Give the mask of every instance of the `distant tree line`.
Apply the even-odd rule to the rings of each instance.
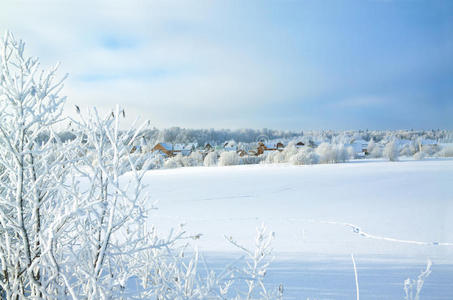
[[[143,130],[139,134],[149,146],[158,142],[187,144],[188,143],[197,143],[200,147],[207,144],[216,145],[222,145],[227,141],[233,140],[238,143],[255,143],[262,139],[272,141],[278,140],[285,141],[297,140],[298,139],[308,142],[309,140],[321,142],[336,143],[347,143],[353,139],[362,139],[366,141],[370,141],[379,142],[385,140],[397,139],[404,140],[431,139],[440,142],[453,142],[453,131],[440,129],[432,130],[358,130],[340,131],[330,130],[308,131],[289,131],[266,129],[239,129],[235,130],[227,129],[194,129],[175,127],[162,129],[154,128]],[[74,140],[80,134],[70,129],[59,132],[58,135],[62,142]],[[39,140],[47,141],[48,136],[42,135]]]

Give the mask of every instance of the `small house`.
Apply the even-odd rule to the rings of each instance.
[[[296,148],[301,148],[305,146],[305,143],[301,141],[299,141],[295,144]]]
[[[159,152],[169,157],[174,155],[173,151],[173,147],[171,144],[165,143],[158,143],[152,148],[152,152],[158,151]]]
[[[152,149],[153,152],[157,151],[169,157],[173,156],[177,154],[181,154],[184,156],[189,156],[192,151],[192,145],[173,144],[165,143],[157,143]]]
[[[191,144],[186,145],[180,144],[173,144],[173,155],[180,154],[184,156],[187,156],[191,154],[193,147],[193,145]]]
[[[214,149],[211,144],[207,143],[206,143],[203,148],[203,149],[205,152],[209,152],[213,150],[214,150]]]
[[[266,152],[267,151],[274,151],[278,150],[277,145],[267,143],[259,142],[258,145],[256,152],[256,155],[260,155]]]

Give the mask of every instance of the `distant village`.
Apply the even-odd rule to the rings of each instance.
[[[207,143],[201,147],[197,143],[181,144],[158,143],[153,147],[151,149],[152,152],[157,152],[167,157],[171,157],[180,154],[184,156],[189,156],[192,152],[197,151],[203,154],[206,154],[213,151],[234,151],[241,157],[248,155],[254,156],[258,156],[263,154],[269,151],[283,151],[285,145],[281,142],[274,143],[270,143],[258,142],[256,148],[251,150],[247,150],[239,148],[236,142],[232,141],[226,142],[220,146],[212,146],[211,144]],[[138,146],[132,146],[131,154],[138,150],[143,151],[143,147]],[[296,145],[298,147],[302,147],[306,145],[302,142],[297,142]]]
[[[273,163],[287,163],[295,165],[301,165],[344,162],[353,159],[384,159],[395,161],[401,158],[418,160],[439,157],[453,157],[453,131],[443,130],[437,130],[417,131],[413,130],[377,131],[360,130],[356,131],[334,131],[330,130],[297,132],[288,132],[265,129],[260,130],[246,129],[237,130],[187,129],[175,127],[166,129],[150,129],[144,130],[124,139],[130,147],[131,158],[144,162],[141,168],[153,169],[186,167],[191,166],[222,166],[248,164]],[[81,135],[71,131],[59,132],[59,137],[62,142],[72,140]]]
[[[198,152],[204,155],[213,151],[223,151],[236,152],[240,157],[249,156],[257,156],[264,155],[271,152],[277,151],[282,152],[289,143],[300,149],[307,147],[315,149],[322,143],[309,140],[305,142],[298,140],[293,140],[287,144],[282,141],[271,142],[261,141],[246,144],[233,141],[228,141],[221,145],[212,145],[208,143],[201,145],[197,143],[186,143],[188,144],[174,143],[176,144],[162,142],[156,143],[154,146],[150,147],[144,142],[140,144],[132,146],[131,153],[135,153],[156,152],[165,157],[172,157],[177,155],[188,156],[194,152]],[[430,153],[439,150],[439,146],[437,141],[432,139],[421,139],[415,140],[399,139],[395,140],[399,148],[402,149],[413,147],[428,149]],[[370,142],[363,139],[351,139],[349,143],[343,144],[344,147],[350,149],[356,158],[363,158],[369,155],[372,149],[369,148]],[[383,141],[382,143],[376,144],[372,147],[383,147],[390,141]]]

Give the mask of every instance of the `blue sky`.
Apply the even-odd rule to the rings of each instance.
[[[95,105],[106,112],[117,103],[125,106],[130,118],[140,116],[158,127],[226,128],[333,129],[453,128],[453,1],[363,1],[132,1],[2,1],[0,5],[0,30],[8,29],[27,42],[29,54],[40,57],[45,66],[61,61],[61,72],[70,74],[64,91],[68,96],[68,113],[72,113],[72,103],[84,107]]]

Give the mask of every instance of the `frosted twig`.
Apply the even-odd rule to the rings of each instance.
[[[355,277],[356,291],[356,299],[359,300],[359,290],[358,275],[355,261],[353,253],[351,253],[351,257],[353,264]]]

